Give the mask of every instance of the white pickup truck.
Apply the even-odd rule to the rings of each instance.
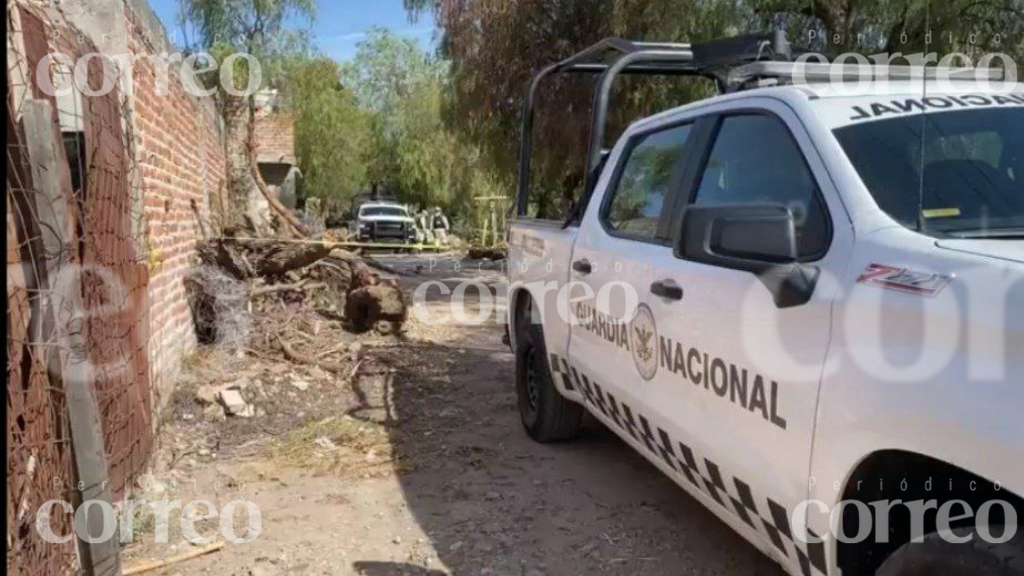
[[[375,200],[360,205],[352,224],[352,233],[360,242],[389,242],[412,243],[415,238],[415,221],[409,214],[406,207],[396,202],[380,200]]]
[[[579,432],[584,410],[612,430],[760,550],[793,575],[970,576],[1024,576],[1024,537],[1016,525],[1024,506],[1024,92],[1018,85],[1001,91],[956,79],[941,85],[890,69],[886,80],[859,96],[839,96],[822,68],[795,86],[790,62],[752,60],[733,67],[700,68],[697,46],[631,43],[616,40],[540,71],[527,95],[518,213],[510,229],[509,322],[521,418],[528,435],[540,442],[568,440]],[[532,217],[529,178],[533,92],[546,74],[583,71],[600,73],[586,190],[570,216],[557,220]],[[701,73],[718,79],[722,94],[636,121],[609,151],[600,148],[610,88],[616,72]]]

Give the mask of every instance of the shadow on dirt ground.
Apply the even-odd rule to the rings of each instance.
[[[501,340],[503,327],[490,323],[478,326],[459,326],[457,336],[444,343],[410,342],[417,354],[391,354],[387,362],[397,370],[390,403],[397,419],[387,430],[400,465],[395,470],[408,509],[428,538],[446,572],[416,564],[356,560],[352,567],[369,576],[491,574],[499,576],[614,574],[675,574],[782,575],[780,570],[602,425],[590,419],[581,437],[572,442],[539,446],[521,430],[513,386],[513,357]],[[432,298],[428,308],[437,317],[451,312],[444,298]],[[476,312],[475,302],[469,302],[466,310]]]

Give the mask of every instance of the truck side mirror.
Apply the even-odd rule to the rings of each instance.
[[[676,258],[755,274],[772,294],[776,305],[781,308],[803,305],[811,298],[820,271],[817,267],[799,263],[795,217],[787,207],[774,204],[739,204],[735,205],[689,206],[684,210],[680,232],[676,236],[674,250]]]

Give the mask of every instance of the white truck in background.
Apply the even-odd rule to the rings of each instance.
[[[395,242],[405,244],[412,243],[415,239],[416,226],[406,207],[394,201],[382,200],[371,200],[359,205],[353,220],[351,233],[359,242]]]
[[[520,416],[528,435],[541,442],[568,440],[578,433],[586,409],[791,575],[1024,576],[1024,537],[1016,526],[1024,507],[1024,93],[1019,86],[1006,91],[955,78],[943,86],[891,67],[885,82],[858,96],[835,95],[825,68],[811,68],[805,84],[793,85],[793,66],[776,40],[774,54],[764,43],[725,66],[720,53],[738,45],[647,44],[612,40],[541,71],[531,85],[525,105],[518,213],[509,230],[509,324]],[[561,72],[600,72],[584,196],[565,220],[533,218],[529,182],[533,95],[542,78]],[[710,75],[724,94],[642,119],[629,127],[610,151],[601,149],[611,84],[623,72]]]

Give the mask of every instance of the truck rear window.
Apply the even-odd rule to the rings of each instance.
[[[936,236],[969,237],[1019,237],[1024,231],[1024,108],[999,108],[918,114],[848,126],[835,130],[835,135],[880,208],[905,226]]]

